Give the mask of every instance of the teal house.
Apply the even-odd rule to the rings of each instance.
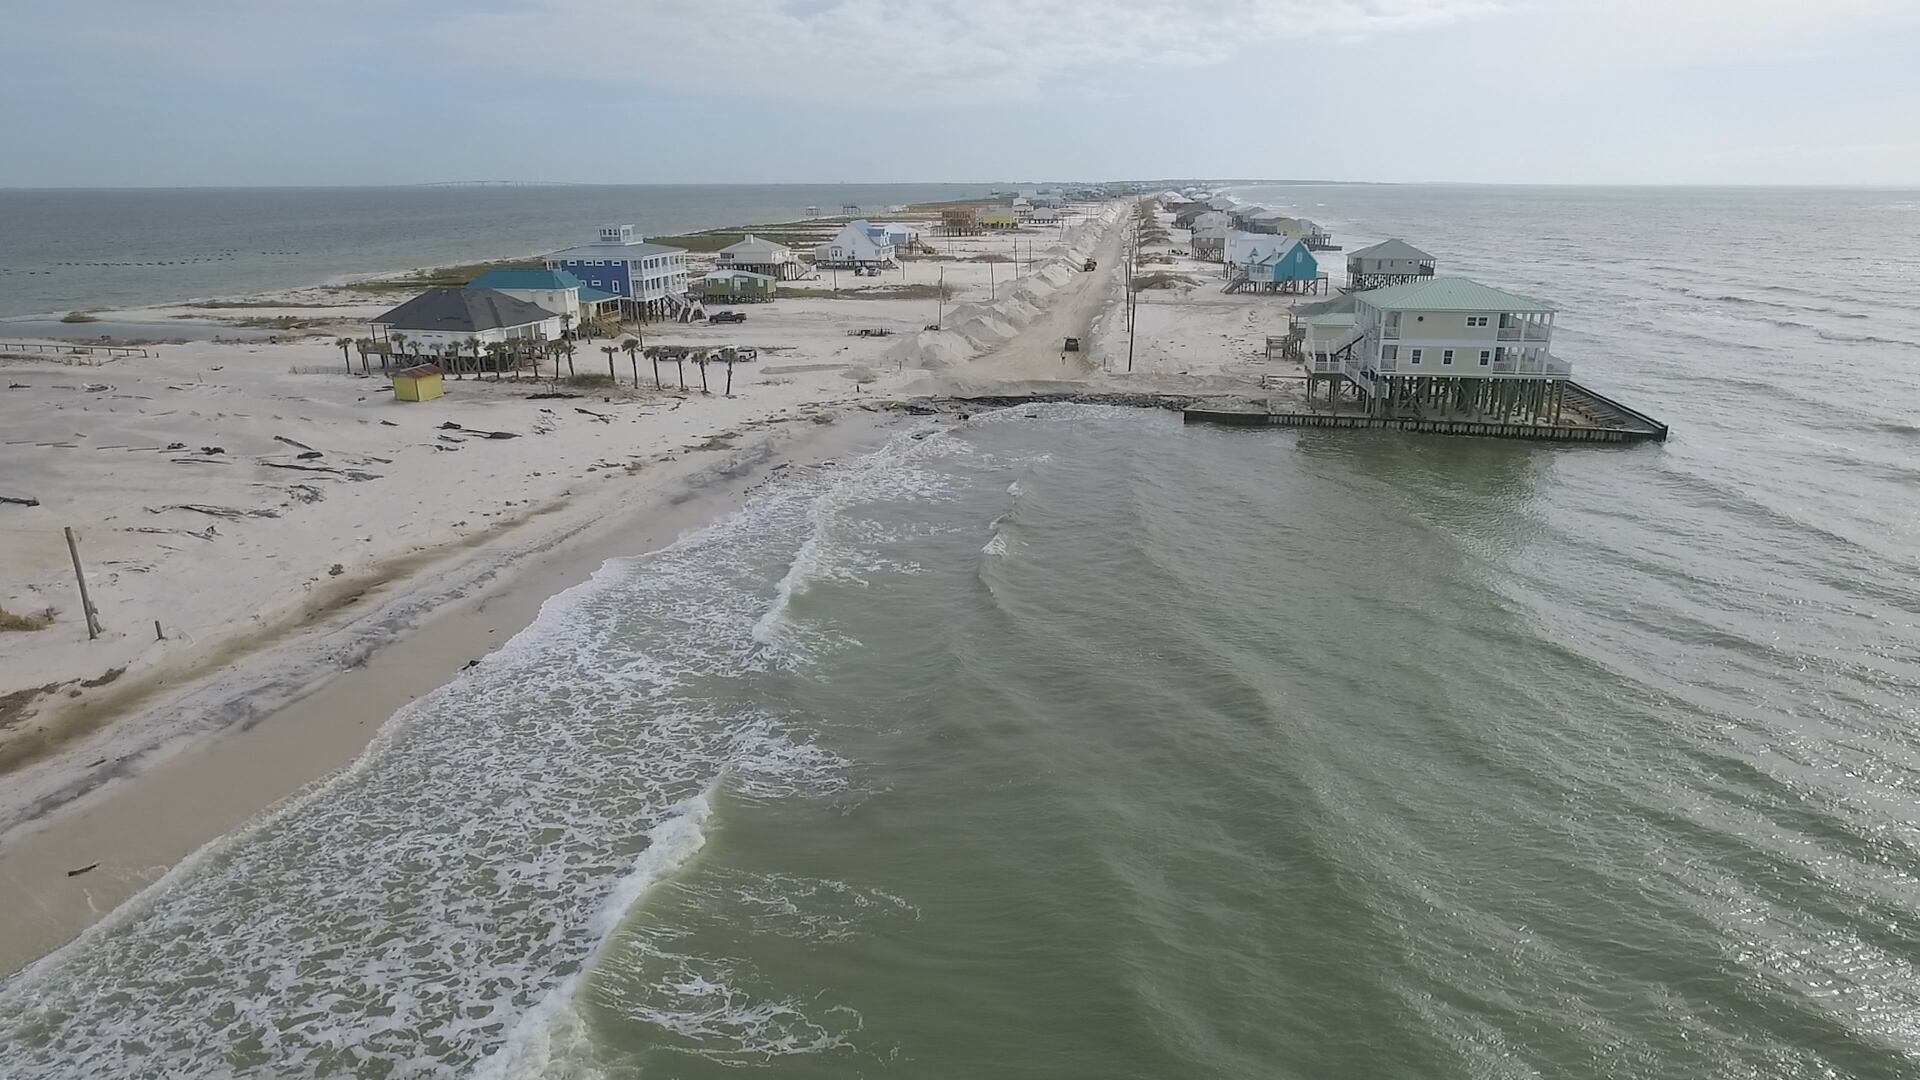
[[[1234,232],[1228,236],[1227,253],[1231,280],[1228,291],[1275,292],[1298,294],[1323,292],[1325,278],[1312,251],[1300,240],[1283,236]]]

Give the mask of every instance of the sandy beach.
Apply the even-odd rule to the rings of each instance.
[[[289,341],[189,341],[102,363],[16,351],[2,358],[0,495],[34,501],[0,505],[0,608],[47,624],[0,638],[0,899],[19,916],[0,929],[0,971],[12,971],[70,939],[194,852],[352,760],[398,706],[457,675],[526,622],[545,598],[587,577],[607,557],[648,552],[736,505],[754,485],[869,444],[896,415],[880,405],[907,394],[1046,379],[1098,380],[1118,298],[1122,203],[1083,206],[1071,226],[935,240],[937,250],[882,277],[799,282],[804,294],[746,308],[748,321],[732,326],[656,324],[645,329],[648,344],[756,345],[760,359],[735,371],[732,396],[700,386],[697,370],[654,372],[617,355],[612,388],[551,378],[450,380],[446,398],[422,405],[394,401],[386,377],[349,375],[334,337],[355,335],[394,298],[356,302],[322,288],[252,298],[245,317],[317,319],[313,335]],[[99,313],[114,325],[190,324],[209,338],[221,330],[204,305],[182,304]],[[62,529],[73,526],[103,633],[89,642]],[[573,364],[583,374],[604,364],[599,341],[584,343]],[[1062,339],[1086,338],[1086,352],[1068,357]]]

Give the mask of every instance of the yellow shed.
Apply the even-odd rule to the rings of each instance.
[[[399,371],[394,377],[394,395],[397,400],[418,402],[436,399],[443,396],[443,372],[436,364],[422,364]]]

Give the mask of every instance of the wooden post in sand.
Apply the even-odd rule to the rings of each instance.
[[[89,640],[97,639],[100,630],[90,597],[80,557],[77,548],[77,542],[73,529],[69,526],[64,529],[65,536],[83,605]]]

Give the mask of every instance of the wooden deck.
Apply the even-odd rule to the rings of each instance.
[[[1294,411],[1280,412],[1198,405],[1182,410],[1185,422],[1248,426],[1391,430],[1458,436],[1555,442],[1612,444],[1666,440],[1669,428],[1665,424],[1576,383],[1567,382],[1567,401],[1592,422],[1551,424],[1477,419],[1440,419],[1425,417],[1380,417],[1358,412]]]

